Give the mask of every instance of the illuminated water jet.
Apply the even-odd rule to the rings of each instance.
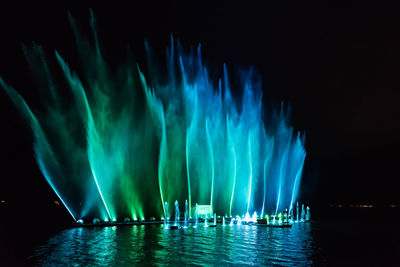
[[[188,202],[189,201],[185,200],[185,206],[184,221],[184,228],[187,228],[188,220]]]
[[[304,222],[306,218],[305,215],[305,211],[304,204],[302,204],[301,209],[301,217],[300,221],[303,222]]]
[[[198,205],[196,202],[195,207],[195,216],[194,214],[195,218],[195,223],[194,228],[197,228],[198,224]]]
[[[177,199],[175,202],[175,221],[174,226],[178,226],[179,221],[180,217],[179,205]]]
[[[307,206],[306,210],[305,221],[308,221],[306,222],[310,221],[311,217],[310,210],[311,209]]]
[[[167,229],[168,229],[168,223],[169,225],[168,220],[168,204],[169,203],[165,202],[164,207],[164,228]]]

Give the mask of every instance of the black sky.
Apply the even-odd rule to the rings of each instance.
[[[279,107],[281,100],[291,105],[291,122],[297,130],[306,131],[307,158],[301,188],[301,199],[320,206],[335,202],[382,203],[400,202],[397,184],[399,176],[400,120],[400,85],[398,76],[400,57],[400,26],[396,6],[335,5],[321,2],[308,6],[301,6],[239,3],[233,5],[231,0],[207,5],[202,0],[189,5],[171,1],[161,5],[154,3],[124,7],[93,8],[105,58],[113,64],[123,61],[127,45],[131,47],[139,63],[144,61],[143,42],[146,38],[161,59],[170,41],[170,34],[180,41],[185,49],[201,42],[204,59],[213,67],[220,68],[226,62],[231,76],[235,76],[235,69],[253,66],[262,78],[265,104]],[[40,96],[35,88],[21,49],[22,42],[28,45],[33,41],[42,45],[49,56],[56,48],[74,68],[79,70],[79,61],[66,9],[22,5],[9,8],[3,7],[0,11],[0,75],[26,98],[28,103],[38,103]],[[31,133],[4,92],[0,92],[1,157],[0,164],[0,199],[5,199],[15,212],[33,214],[32,207],[37,204],[42,212],[53,210],[55,197],[37,168],[33,155]],[[90,35],[89,22],[89,8],[69,9],[84,32]]]

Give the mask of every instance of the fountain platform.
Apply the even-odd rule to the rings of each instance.
[[[282,228],[291,228],[292,226],[292,224],[270,224],[258,223],[255,225],[260,226],[267,227]]]
[[[85,223],[76,223],[70,226],[74,228],[83,227],[98,227],[121,226],[144,225],[163,225],[164,221],[160,220],[158,221],[156,220],[152,221],[147,220],[145,221],[129,221],[123,222],[119,221],[115,222],[109,221],[109,222]],[[263,219],[258,219],[257,223],[253,222],[246,222],[244,221],[240,224],[247,225],[254,225],[267,227],[282,228],[288,228],[292,227],[292,223],[284,223],[280,224],[278,223],[272,224],[274,223],[269,223]],[[177,229],[181,228],[180,225],[182,226],[184,225],[184,220],[179,220],[178,225],[170,224],[168,225],[169,229]],[[223,224],[219,220],[216,225],[211,221],[207,221],[209,222],[208,227],[217,227],[217,224]],[[187,225],[196,223],[192,219],[187,221]],[[229,224],[231,218],[226,218],[226,224]],[[205,219],[199,219],[199,223],[204,223]],[[311,220],[302,222],[308,222]]]
[[[101,227],[116,226],[120,226],[139,225],[157,225],[164,224],[164,222],[162,221],[135,221],[131,222],[110,222],[90,223],[76,223],[71,226],[74,227]]]
[[[165,221],[131,221],[129,222],[108,222],[88,223],[76,223],[71,226],[73,228],[86,227],[84,228],[95,227],[102,227],[119,226],[123,226],[144,225],[163,225]],[[170,229],[176,229],[182,228],[184,227],[180,227],[184,225],[184,221],[179,221],[179,225],[174,225],[169,224],[168,227]],[[210,224],[209,223],[208,227],[215,227],[218,225]],[[190,224],[194,224],[195,222],[191,220],[186,223]]]
[[[78,223],[78,222],[72,225],[72,227],[101,227],[116,226],[120,226],[141,225],[160,225],[164,224],[164,220],[146,220],[144,221],[123,221],[125,222],[119,221],[109,221],[107,222],[103,221],[95,223]],[[181,225],[184,225],[184,221],[179,219],[178,223],[179,225],[177,226],[173,224],[169,224],[169,228],[178,228],[180,224]],[[191,219],[186,222],[189,224],[193,224],[196,222],[195,221]],[[198,221],[201,222],[201,220]]]

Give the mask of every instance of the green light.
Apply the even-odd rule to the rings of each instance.
[[[162,128],[162,134],[160,148],[159,154],[158,171],[158,175],[159,189],[160,195],[161,205],[163,209],[163,213],[165,214],[164,198],[163,194],[162,181],[162,171],[164,166],[164,162],[166,155],[167,146],[166,139],[166,129],[164,113],[162,104],[158,104],[161,106],[157,109],[160,110],[160,116]]]
[[[191,190],[190,179],[189,162],[189,143],[188,139],[190,135],[190,129],[192,128],[190,128],[186,131],[188,132],[186,136],[186,145],[185,149],[186,161],[187,179],[188,189],[188,201],[189,207],[193,207],[191,205]],[[189,208],[189,216],[191,216],[191,208]]]
[[[247,204],[247,213],[249,210],[251,197],[252,183],[252,163],[251,152],[251,148],[250,131],[248,134],[248,144],[249,162],[249,167],[250,171],[249,180],[249,188]]]
[[[232,139],[230,132],[230,124],[228,115],[228,113],[226,117],[227,133],[229,142],[231,142],[232,143],[231,147],[232,155],[233,153],[234,163],[233,182],[231,197],[230,201],[229,210],[229,215],[231,218],[232,214],[232,207],[234,195],[235,190],[236,176],[236,154],[234,145],[232,142]]]
[[[105,208],[109,217],[110,219],[111,217],[111,216],[109,212],[108,208],[106,204],[103,196],[100,189],[95,173],[93,169],[91,169],[92,171],[93,177],[95,181],[97,188],[103,202]],[[108,222],[108,219],[107,220]]]
[[[211,191],[210,202],[211,210],[213,206],[213,202],[214,184],[214,155],[213,148],[209,132],[208,127],[208,118],[206,118],[206,131],[207,141],[209,149],[210,154],[211,170],[211,175],[212,179],[211,184]]]
[[[40,158],[37,159],[39,167],[41,170],[46,179],[51,187],[63,204],[75,221],[76,221],[76,219],[72,212],[64,201],[61,197],[56,189],[52,183],[52,182],[45,166]]]

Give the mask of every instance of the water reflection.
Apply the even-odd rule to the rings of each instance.
[[[53,266],[57,264],[76,265],[125,265],[141,263],[158,265],[193,264],[256,264],[311,265],[314,243],[312,238],[311,223],[294,224],[291,229],[284,229],[245,225],[239,226],[235,225],[224,227],[220,225],[216,228],[206,228],[202,227],[174,230],[165,230],[162,226],[156,225],[150,226],[128,226],[96,228],[80,228],[68,229],[51,238],[43,245],[36,250],[31,260],[35,263],[41,265]]]

